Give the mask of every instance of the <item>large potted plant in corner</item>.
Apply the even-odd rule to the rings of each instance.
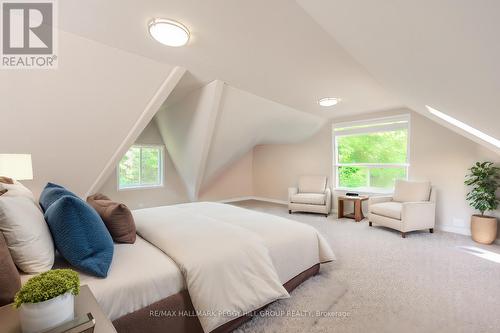
[[[493,216],[485,215],[485,212],[493,211],[498,207],[499,201],[496,196],[496,192],[499,186],[500,178],[500,168],[494,166],[492,162],[478,162],[468,170],[471,172],[466,176],[465,184],[472,187],[466,198],[471,206],[480,212],[480,215],[473,215],[471,219],[471,229],[472,239],[477,242],[484,244],[490,244],[496,239],[497,231],[497,219]]]
[[[19,309],[20,322],[23,333],[27,333],[42,332],[60,325],[70,320],[74,319],[74,296],[78,294],[80,289],[78,273],[70,269],[58,269],[48,271],[31,278],[26,283],[19,291],[14,298],[14,307]]]

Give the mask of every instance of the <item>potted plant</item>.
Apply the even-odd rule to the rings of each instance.
[[[79,294],[80,286],[79,277],[76,272],[70,269],[57,269],[42,273],[28,280],[15,296],[14,301],[14,307],[19,309],[20,322],[23,333],[31,333],[45,331],[60,325],[65,322],[74,319],[74,296]]]
[[[485,212],[492,211],[498,207],[499,201],[495,193],[499,187],[500,175],[500,168],[494,166],[492,162],[478,162],[470,168],[470,172],[466,177],[465,184],[472,187],[471,191],[467,194],[466,198],[471,206],[480,212],[480,215],[474,214],[471,219],[471,229],[472,239],[477,242],[485,244],[490,244],[496,239],[497,231],[497,219],[492,216],[485,215]]]

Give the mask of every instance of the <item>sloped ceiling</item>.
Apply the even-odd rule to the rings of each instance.
[[[55,70],[5,70],[0,72],[0,106],[2,121],[2,129],[0,133],[0,153],[32,153],[34,180],[25,182],[37,195],[48,181],[56,182],[69,187],[74,192],[83,196],[89,189],[110,159],[127,137],[138,121],[159,88],[175,67],[126,52],[61,31],[59,35],[59,67]]]
[[[311,18],[292,0],[208,0],[148,0],[134,1],[112,0],[59,0],[59,21],[62,29],[102,43],[148,57],[154,60],[178,65],[187,69],[199,84],[198,88],[216,79],[222,80],[232,86],[301,111],[314,113],[327,117],[343,116],[400,106],[401,102],[383,88]],[[149,37],[146,24],[154,17],[163,17],[178,20],[188,26],[192,33],[192,38],[186,47],[172,48],[161,45]],[[326,96],[340,97],[344,101],[334,108],[321,109],[316,102],[319,98]]]
[[[224,82],[214,81],[195,91],[175,105],[162,108],[155,117],[158,128],[172,160],[177,170],[184,182],[190,199],[196,200],[203,179],[203,175],[210,147],[218,112]]]
[[[226,168],[244,155],[256,145],[270,144],[296,143],[306,139],[316,133],[324,124],[326,120],[320,117],[307,114],[230,86],[225,84],[222,94],[218,113],[204,175],[203,184],[207,184]]]
[[[1,71],[0,76],[0,107],[4,126],[0,134],[0,152],[33,153],[35,180],[30,185],[37,193],[47,181],[60,182],[81,195],[96,186],[124,146],[138,131],[145,110],[157,104],[155,97],[168,95],[158,93],[176,64],[189,70],[188,80],[182,83],[165,105],[176,105],[188,95],[216,79],[223,81],[240,93],[238,99],[254,96],[255,106],[259,98],[275,104],[273,110],[279,109],[304,124],[301,111],[324,117],[348,116],[406,105],[427,116],[426,103],[496,138],[500,138],[500,93],[500,45],[498,41],[500,2],[491,0],[379,0],[299,0],[299,4],[289,0],[231,0],[154,0],[134,1],[112,0],[59,0],[59,69],[44,71]],[[219,132],[216,121],[198,170],[193,173],[193,197],[202,185],[222,168],[211,156],[228,162],[242,153],[232,146],[224,157],[228,136],[223,135],[229,125]],[[147,23],[154,17],[174,18],[186,24],[193,34],[188,47],[168,48],[154,41],[147,32]],[[287,142],[291,139],[277,130],[278,126],[293,129],[294,125],[281,117],[274,118],[269,111],[270,124],[249,127],[255,136],[240,144],[280,142],[272,136],[281,133]],[[321,109],[315,101],[322,96],[341,97],[343,102],[333,108]],[[249,115],[260,112],[260,106],[245,109]],[[231,109],[237,114],[246,108]],[[262,127],[268,134],[260,136]]]
[[[313,135],[326,122],[325,118],[301,112],[280,104],[232,87],[219,80],[216,80],[193,92],[172,106],[164,105],[155,117],[160,133],[176,169],[183,179],[191,200],[197,200],[200,190],[221,172],[252,149],[255,145],[273,143],[292,143],[301,141]]]
[[[381,83],[409,107],[431,118],[424,105],[429,105],[493,137],[500,139],[500,43],[498,42],[500,1],[490,0],[383,0],[377,1],[355,0],[297,0],[299,4],[343,47]],[[446,124],[442,124],[495,150],[494,148]]]

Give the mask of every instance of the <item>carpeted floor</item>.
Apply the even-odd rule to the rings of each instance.
[[[426,232],[409,233],[403,240],[399,233],[380,227],[369,227],[367,222],[356,223],[349,219],[337,219],[331,215],[327,219],[319,215],[297,213],[289,215],[286,206],[256,201],[244,201],[233,204],[243,207],[286,217],[315,227],[328,239],[337,257],[336,262],[322,266],[321,273],[307,281],[294,291],[291,298],[271,304],[263,317],[256,317],[236,331],[241,333],[260,332],[478,332],[500,332],[500,247],[496,245],[486,246],[474,243],[469,237],[437,231],[433,234]]]

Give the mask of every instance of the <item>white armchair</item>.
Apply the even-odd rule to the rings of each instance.
[[[323,214],[327,217],[331,209],[331,191],[327,186],[327,176],[300,176],[298,183],[298,187],[293,187],[288,189],[288,198],[289,200],[288,207],[290,215],[294,211],[318,213]]]
[[[395,191],[393,196],[385,196],[371,197],[369,200],[368,216],[369,222],[369,227],[375,224],[391,228],[400,231],[403,238],[405,238],[407,232],[416,230],[429,229],[430,233],[433,233],[435,224],[436,192],[429,182],[414,182],[398,180],[395,186]]]

